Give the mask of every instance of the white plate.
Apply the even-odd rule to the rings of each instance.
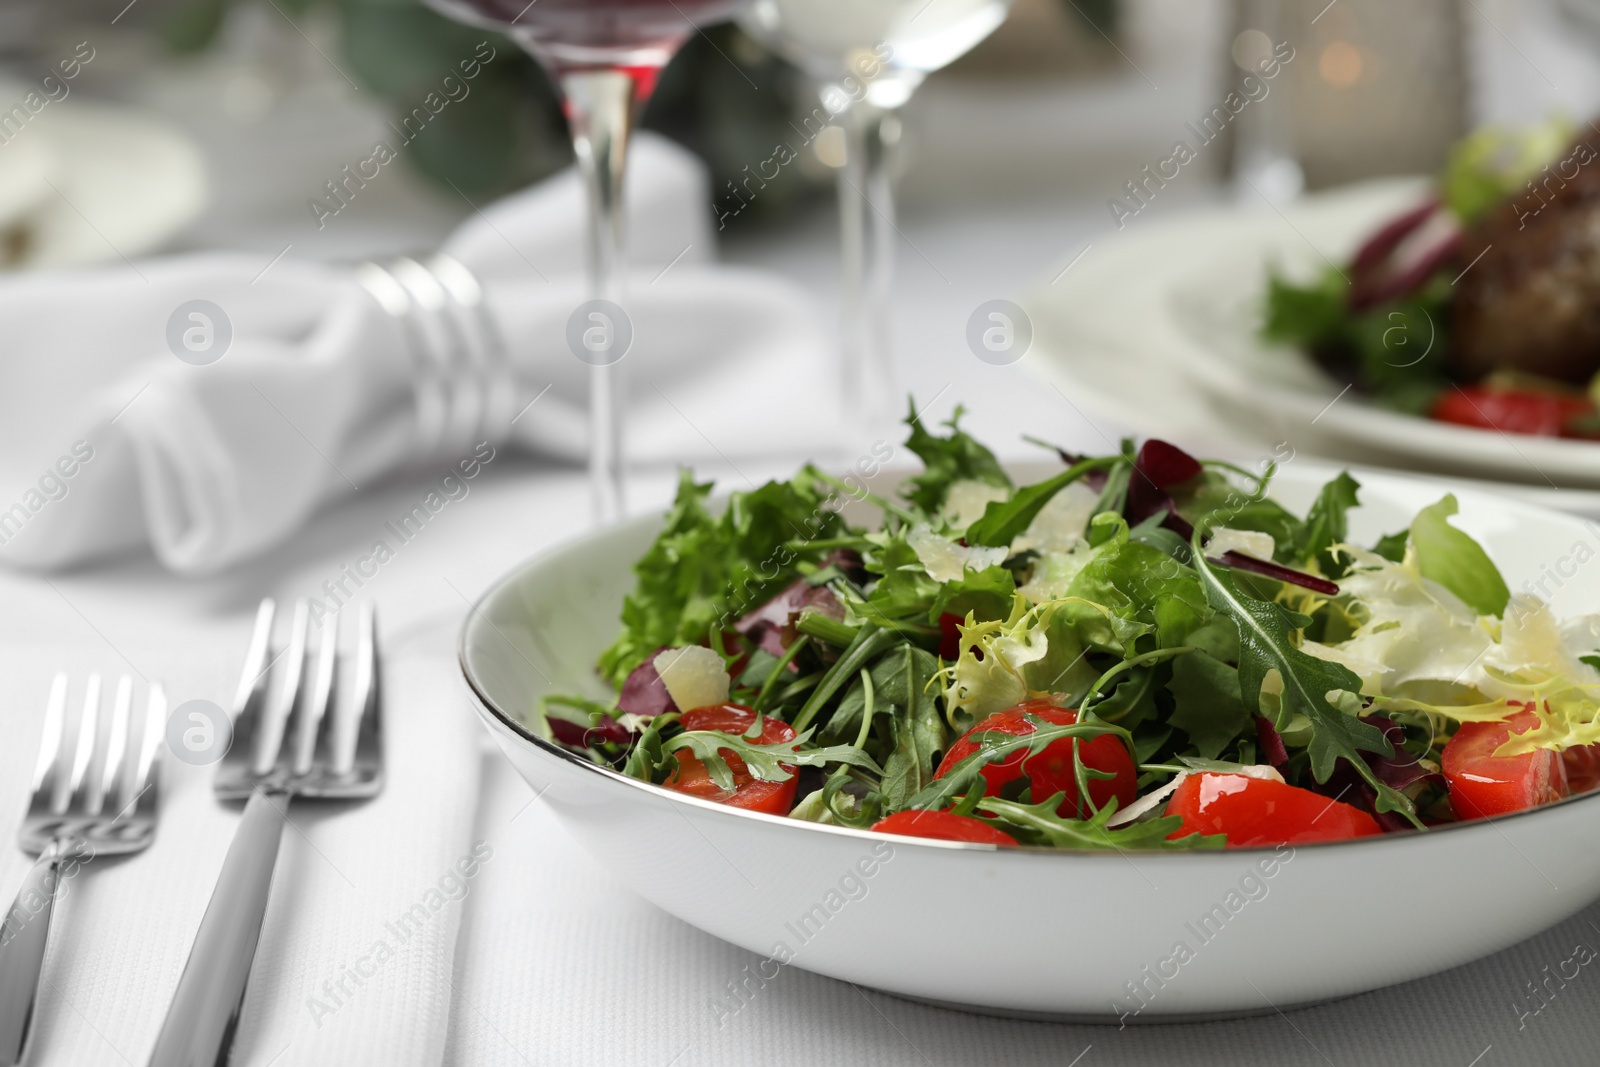
[[[492,587],[469,616],[462,637],[461,663],[482,719],[511,762],[579,841],[640,895],[703,930],[772,960],[761,972],[788,965],[906,996],[988,1012],[1117,1021],[1141,1021],[1262,1012],[1361,992],[1426,975],[1493,953],[1560,921],[1600,896],[1600,792],[1496,820],[1431,831],[1298,847],[1199,853],[1078,853],[893,838],[746,812],[650,786],[584,761],[535,736],[525,725],[541,694],[556,691],[599,693],[590,666],[615,633],[621,597],[632,588],[631,564],[651,541],[661,519],[649,516],[594,534],[533,560]],[[1576,518],[1464,489],[1459,523],[1485,544],[1516,589],[1583,542],[1600,547],[1600,531]],[[1352,514],[1352,537],[1365,542],[1396,528],[1440,495],[1437,486],[1394,476],[1360,473],[1365,507]],[[1600,568],[1580,568],[1553,598],[1563,615],[1600,608]],[[1331,471],[1297,461],[1281,474],[1279,499],[1302,510]],[[1401,910],[1404,922],[1378,922],[1384,908]]]
[[[0,223],[20,254],[0,264],[11,269],[72,267],[134,258],[158,250],[197,216],[207,202],[207,174],[201,153],[185,135],[154,113],[132,107],[102,103],[73,94],[47,105],[0,152]],[[0,81],[0,99],[20,99],[27,89]]]
[[[1371,183],[1309,197],[1278,212],[1268,207],[1208,211],[1171,223],[1129,229],[1053,286],[1037,291],[1027,303],[1036,331],[1039,369],[1085,392],[1106,411],[1154,433],[1176,424],[1202,436],[1254,442],[1286,440],[1305,452],[1359,462],[1502,480],[1547,489],[1600,488],[1600,444],[1505,434],[1444,424],[1379,409],[1336,383],[1299,352],[1262,343],[1256,336],[1268,265],[1276,264],[1292,276],[1305,277],[1331,263],[1344,263],[1367,233],[1424,194],[1424,182],[1408,179]],[[1151,416],[1178,401],[1200,410]],[[1178,388],[1177,375],[1200,389],[1199,399]],[[1425,343],[1423,323],[1417,325],[1418,344]]]

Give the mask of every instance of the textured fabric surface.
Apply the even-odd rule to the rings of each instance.
[[[387,789],[375,800],[349,805],[295,804],[290,810],[237,1046],[239,1064],[433,1063],[442,1053],[450,1009],[445,998],[464,892],[450,877],[469,850],[475,792],[458,787],[477,773],[477,729],[464,714],[447,625],[392,642],[382,681],[388,690]],[[35,1063],[88,1064],[142,1063],[155,1038],[229,845],[240,807],[219,805],[210,795],[211,767],[190,767],[168,757],[162,819],[150,850],[132,857],[92,859],[68,880],[55,923],[39,1011]],[[0,776],[6,795],[0,809],[0,891],[8,908],[29,861],[12,845],[37,744],[50,667],[70,670],[76,700],[89,670],[137,671],[177,682],[179,693],[228,691],[244,641],[242,629],[222,626],[217,640],[164,650],[118,641],[128,659],[84,645],[9,645],[0,656],[0,668],[15,681],[1,697],[6,744],[0,747]],[[393,958],[367,964],[380,940],[391,946]],[[187,654],[209,644],[220,654],[191,660]],[[391,925],[420,903],[423,910],[398,929]],[[215,662],[212,678],[196,677],[196,666]],[[371,975],[359,982],[345,973],[357,969]]]

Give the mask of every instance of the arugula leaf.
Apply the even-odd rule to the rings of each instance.
[[[669,712],[653,718],[643,731],[628,756],[623,768],[624,775],[648,782],[654,782],[657,772],[668,760],[662,744],[662,732],[668,727],[676,723],[680,716],[680,712]]]
[[[696,483],[688,470],[682,473],[675,501],[657,538],[634,568],[638,579],[634,590],[623,602],[621,635],[600,657],[599,671],[619,689],[630,672],[663,646],[689,646],[705,641],[713,628],[727,629],[737,617],[760,605],[799,576],[801,563],[818,563],[828,555],[829,547],[810,544],[849,531],[829,505],[833,492],[808,466],[787,482],[770,482],[752,491],[733,493],[725,513],[714,518],[704,506],[713,483]]]
[[[1195,526],[1224,526],[1234,530],[1266,533],[1274,538],[1274,560],[1281,563],[1295,562],[1295,546],[1301,535],[1303,524],[1299,519],[1277,502],[1267,497],[1259,486],[1246,493],[1217,470],[1208,469],[1195,486],[1174,498],[1179,514]]]
[[[1200,529],[1194,534],[1195,565],[1214,608],[1233,619],[1238,629],[1240,650],[1238,672],[1242,702],[1254,713],[1270,716],[1279,732],[1286,732],[1295,716],[1303,716],[1311,729],[1308,748],[1312,773],[1318,782],[1327,782],[1340,758],[1346,759],[1376,791],[1378,810],[1401,812],[1418,825],[1411,800],[1379,780],[1358,749],[1392,757],[1394,749],[1380,729],[1337,707],[1333,695],[1347,692],[1359,700],[1361,679],[1344,665],[1316,658],[1294,646],[1290,632],[1308,626],[1310,618],[1277,604],[1241,594],[1228,571],[1212,567],[1199,552]],[[1263,703],[1260,693],[1269,672],[1276,671],[1282,686],[1278,707],[1273,710]]]
[[[1295,545],[1297,562],[1306,563],[1314,559],[1325,576],[1336,579],[1342,577],[1349,569],[1348,562],[1338,559],[1328,550],[1332,545],[1344,543],[1348,537],[1347,512],[1359,505],[1359,484],[1346,470],[1323,486],[1308,512],[1305,522]]]
[[[1066,798],[1063,792],[1041,802],[1029,804],[988,797],[978,801],[975,807],[993,817],[993,821],[1024,843],[1063,848],[1104,850],[1171,850],[1220,849],[1225,846],[1227,836],[1190,834],[1176,840],[1168,840],[1168,835],[1182,827],[1183,820],[1178,816],[1163,817],[1112,828],[1105,825],[1116,810],[1115,800],[1090,818],[1083,820],[1059,816],[1057,809]]]
[[[1071,724],[1053,723],[1031,714],[1023,714],[1024,721],[1034,726],[1034,733],[1019,735],[987,731],[968,737],[977,746],[970,754],[948,767],[940,766],[940,776],[909,799],[903,809],[926,810],[945,808],[955,797],[974,791],[983,792],[982,769],[990,763],[1007,761],[1013,757],[1022,760],[1040,752],[1057,740],[1076,737],[1087,741],[1106,734],[1116,734],[1132,747],[1132,737],[1127,730],[1109,723],[1087,719]]]
[[[1202,758],[1215,759],[1253,722],[1251,711],[1243,704],[1238,670],[1202,651],[1197,651],[1174,660],[1167,688],[1175,699],[1175,709],[1166,721],[1184,731]]]
[[[965,410],[959,406],[944,424],[951,432],[943,437],[928,432],[917,415],[913,401],[906,422],[911,429],[905,446],[921,459],[925,468],[924,472],[908,480],[901,494],[929,516],[938,515],[953,482],[973,479],[1009,490],[1013,484],[991,451],[960,429],[958,423]]]
[[[725,791],[734,791],[735,782],[731,768],[722,752],[727,751],[738,757],[756,780],[780,783],[794,776],[783,765],[820,767],[832,763],[861,767],[879,776],[884,772],[869,755],[852,745],[801,749],[810,742],[811,731],[807,731],[786,742],[760,744],[744,736],[718,731],[687,731],[665,742],[662,750],[668,754],[687,749],[703,763],[714,783]]]
[[[1413,521],[1410,532],[1418,569],[1423,576],[1447,588],[1480,615],[1502,616],[1510,597],[1508,588],[1498,569],[1481,546],[1467,534],[1450,524],[1448,519],[1458,513],[1458,503],[1453,494],[1448,494],[1437,503],[1420,511]]]
[[[1009,500],[989,503],[982,517],[965,531],[968,544],[978,546],[1009,546],[1018,535],[1025,531],[1045,505],[1058,493],[1093,470],[1109,469],[1121,461],[1121,457],[1103,457],[1084,460],[1048,480],[1018,489]]]
[[[827,702],[847,683],[853,680],[860,669],[874,659],[890,645],[900,638],[894,631],[884,629],[871,622],[866,622],[857,630],[854,638],[819,682],[791,724],[797,731],[805,730]]]
[[[891,751],[885,760],[881,789],[884,802],[892,808],[901,806],[933,780],[936,756],[947,747],[949,738],[944,719],[929,685],[937,669],[937,659],[924,650],[905,644],[887,654],[873,672],[878,700],[891,706]]]

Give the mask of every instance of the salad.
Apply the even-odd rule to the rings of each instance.
[[[614,697],[546,696],[538,722],[546,738],[644,782],[735,807],[803,820],[947,840],[1080,849],[1178,849],[1273,845],[1406,832],[1533,807],[1600,784],[1600,615],[1559,623],[1538,597],[1513,594],[1482,547],[1450,521],[1458,506],[1448,495],[1372,546],[1349,543],[1347,519],[1361,488],[1347,472],[1327,483],[1303,517],[1272,500],[1273,465],[1256,470],[1196,458],[1158,439],[1095,458],[1061,454],[1061,472],[1031,485],[1015,485],[989,450],[959,428],[960,411],[936,433],[912,417],[906,446],[925,466],[892,500],[808,465],[791,479],[732,494],[724,511],[707,507],[712,486],[685,473],[661,532],[635,568],[638,583],[623,605],[621,633],[596,664]],[[883,518],[877,529],[852,526],[837,510],[845,496],[873,505]]]
[[[1265,297],[1264,339],[1301,348],[1332,375],[1389,408],[1462,425],[1513,433],[1594,439],[1600,434],[1600,177],[1600,138],[1592,126],[1579,131],[1560,120],[1521,129],[1484,128],[1459,142],[1429,195],[1370,235],[1347,264],[1328,266],[1312,279],[1295,281],[1272,272]]]

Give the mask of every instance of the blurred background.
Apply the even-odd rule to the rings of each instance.
[[[476,206],[567,165],[571,156],[555,92],[538,66],[503,39],[455,24],[410,0],[5,0],[0,3],[0,103],[19,104],[64,57],[93,53],[62,98],[0,126],[0,261],[8,271],[77,265],[160,252],[223,248],[348,261],[432,248]],[[1250,27],[1309,44],[1314,60],[1290,65],[1279,103],[1228,131],[1227,151],[1209,152],[1148,207],[1155,215],[1230,197],[1242,173],[1265,193],[1293,193],[1380,174],[1434,172],[1451,141],[1477,122],[1536,119],[1560,110],[1579,120],[1600,107],[1600,2],[1307,0],[1019,0],[1012,18],[988,40],[929,83],[907,108],[898,166],[902,229],[918,254],[902,249],[900,349],[914,351],[930,317],[913,295],[923,281],[980,278],[995,295],[1029,284],[1112,225],[1106,203],[1141,166],[1158,160],[1251,60]],[[715,189],[734,179],[815,105],[808,81],[733,25],[694,38],[667,70],[643,123],[686,144],[707,162]],[[723,258],[782,270],[832,307],[838,286],[830,161],[825,137],[806,147],[796,167],[720,232]],[[497,57],[345,211],[319,219],[312,203],[345,166],[355,165],[483,39]]]
[[[69,87],[72,103],[52,102],[0,156],[0,250],[9,269],[76,264],[156,251],[222,247],[278,252],[290,238],[298,255],[350,259],[434,246],[473,206],[559,169],[571,159],[555,92],[537,65],[504,40],[451,22],[409,0],[6,0],[0,4],[0,100],[17,102],[82,41],[94,55]],[[1583,118],[1600,103],[1600,67],[1590,57],[1600,30],[1600,3],[1420,0],[1398,6],[1375,0],[1197,0],[1020,0],[1011,19],[984,44],[931,81],[908,108],[900,178],[904,219],[913,226],[981,219],[978,229],[1013,235],[1007,220],[1026,216],[1033,239],[1012,250],[1037,271],[1067,251],[1075,211],[1098,219],[1128,173],[1164,153],[1195,109],[1233,79],[1239,29],[1257,24],[1313,46],[1315,62],[1290,65],[1292,106],[1282,139],[1311,189],[1378,174],[1432,172],[1467,124],[1546,117],[1555,108]],[[670,65],[644,121],[701,154],[718,186],[761,157],[814,102],[807,81],[732,25],[695,38]],[[356,163],[482,39],[499,55],[405,152],[396,173],[320,228],[307,204],[342,167]],[[821,224],[830,204],[831,168],[811,145],[792,180],[777,184],[722,234],[735,259]],[[1209,180],[1185,182],[1154,208],[1222,196],[1246,144],[1199,161]]]

